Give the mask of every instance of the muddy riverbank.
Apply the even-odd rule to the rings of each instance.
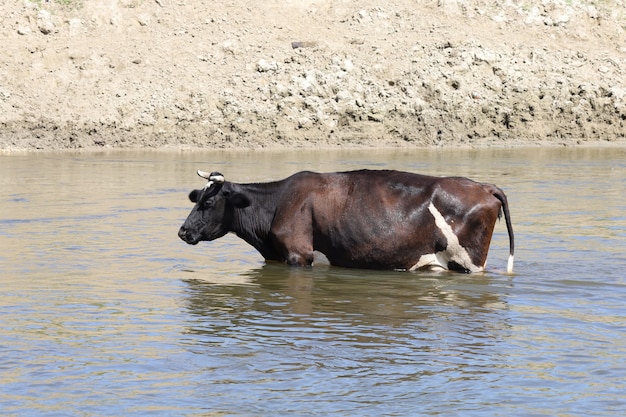
[[[130,148],[262,148],[408,146],[483,146],[626,144],[626,2],[620,0],[600,2],[547,0],[542,2],[461,0],[426,1],[390,0],[382,6],[376,1],[276,0],[253,4],[239,0],[210,4],[198,1],[149,0],[87,1],[71,2],[17,2],[1,6],[0,31],[3,40],[3,64],[0,68],[0,150]]]

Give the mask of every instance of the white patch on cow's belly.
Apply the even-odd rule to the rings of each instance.
[[[439,252],[435,254],[426,254],[421,256],[416,264],[412,266],[409,270],[414,271],[422,269],[439,270],[447,270],[447,262],[440,256],[445,252]]]
[[[449,262],[454,262],[471,272],[479,272],[484,270],[484,266],[477,266],[473,264],[467,251],[459,242],[458,238],[454,233],[451,226],[448,224],[443,216],[435,206],[431,203],[428,208],[435,220],[436,225],[444,235],[447,241],[447,247],[442,251],[432,254],[421,255],[418,261],[410,270],[427,269],[448,269]]]

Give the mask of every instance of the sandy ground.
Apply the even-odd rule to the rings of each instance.
[[[384,2],[347,0],[268,0],[261,2],[234,0],[211,2],[195,0],[43,0],[4,2],[0,7],[0,37],[3,43],[0,70],[0,150],[134,148],[241,148],[409,146],[484,146],[626,144],[626,0],[579,1],[388,0]]]

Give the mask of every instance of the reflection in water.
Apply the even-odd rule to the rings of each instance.
[[[359,314],[393,320],[408,317],[415,317],[415,313],[431,314],[432,308],[461,307],[474,311],[479,308],[502,306],[497,294],[467,292],[464,287],[468,282],[467,278],[454,273],[426,274],[356,270],[336,267],[288,268],[280,264],[270,263],[243,273],[249,286],[232,286],[227,290],[245,289],[282,292],[287,300],[284,311],[291,314],[336,313]],[[201,280],[185,280],[200,295],[203,288],[210,292],[220,287],[208,284]],[[489,275],[477,274],[471,278],[472,289],[483,285],[487,290],[490,280]],[[199,295],[197,303],[201,303],[206,298]]]
[[[626,283],[624,279],[626,222],[626,149],[518,149],[429,151],[416,150],[305,152],[105,152],[97,154],[43,153],[0,157],[0,410],[7,416],[40,415],[140,416],[145,415],[481,415],[620,415],[626,407],[626,365]],[[367,167],[399,169],[438,175],[461,175],[501,185],[509,197],[518,245],[515,277],[500,274],[506,263],[507,242],[504,224],[497,224],[485,275],[469,275],[364,271],[320,266],[300,270],[263,262],[255,250],[234,236],[190,247],[175,235],[190,208],[186,193],[202,184],[194,170],[218,170],[237,182],[279,179],[301,169],[332,171]]]
[[[280,265],[267,265],[251,272],[250,285],[234,286],[215,285],[201,280],[187,280],[188,342],[194,352],[216,358],[215,373],[223,376],[218,385],[246,385],[241,389],[259,389],[258,385],[267,385],[270,392],[278,385],[280,390],[298,392],[298,401],[313,402],[315,398],[340,399],[365,403],[375,413],[379,404],[392,409],[394,398],[409,401],[416,406],[423,391],[443,393],[442,389],[468,389],[472,381],[479,379],[499,364],[499,344],[511,330],[506,321],[506,305],[486,275],[470,282],[454,274],[433,276],[357,271],[338,268],[317,269],[290,269]],[[219,392],[228,388],[214,388]],[[498,284],[507,287],[505,281]]]

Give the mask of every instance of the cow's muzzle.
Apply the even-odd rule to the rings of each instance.
[[[179,230],[178,232],[178,236],[184,241],[189,244],[195,245],[199,242],[199,241],[200,240],[193,236],[192,235],[183,225]]]

